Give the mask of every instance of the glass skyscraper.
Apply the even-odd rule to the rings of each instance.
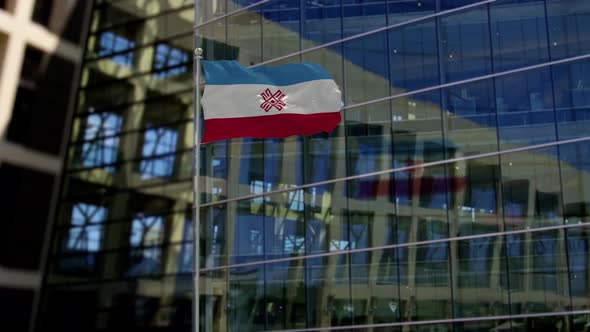
[[[590,323],[590,0],[211,0],[177,1],[95,0],[56,222],[37,325],[38,331],[191,331],[192,293],[193,49],[202,46],[205,60],[237,60],[247,67],[309,61],[323,66],[332,74],[343,93],[342,123],[331,133],[281,139],[236,139],[204,144],[200,146],[200,331],[589,331]]]

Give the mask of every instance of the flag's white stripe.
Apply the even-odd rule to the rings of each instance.
[[[224,85],[206,85],[201,104],[203,108],[205,119],[250,117],[283,114],[310,114],[334,112],[339,111],[342,105],[340,92],[334,80],[316,80],[285,86],[278,87],[270,85],[248,84]],[[260,94],[268,88],[273,94],[280,89],[286,96],[282,99],[286,106],[280,111],[273,107],[267,112],[259,106],[265,101]]]

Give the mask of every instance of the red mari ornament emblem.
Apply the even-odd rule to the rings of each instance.
[[[260,95],[264,100],[260,106],[266,112],[270,111],[273,107],[280,111],[287,105],[282,99],[286,96],[281,90],[278,90],[273,94],[268,88],[264,91]]]

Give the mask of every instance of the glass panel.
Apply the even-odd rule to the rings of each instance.
[[[409,166],[417,166],[425,162],[440,160],[444,158],[446,149],[442,134],[440,102],[439,92],[435,91],[412,96],[407,98],[397,98],[393,100],[393,113],[392,117],[393,137],[392,145],[394,158],[392,167],[397,168]],[[429,208],[423,214],[446,220],[446,208],[447,178],[444,167],[425,168],[417,167],[411,170],[406,170],[393,173],[390,178],[395,184],[392,197],[396,205],[398,215],[409,217],[416,215],[416,209],[423,207]]]
[[[313,327],[321,327],[351,325],[354,313],[354,307],[351,302],[350,285],[349,280],[349,259],[348,255],[338,255],[321,258],[306,259],[306,274],[307,302],[310,306],[308,317],[308,326]],[[334,241],[329,245],[335,250],[339,250],[338,245],[343,248],[348,244],[341,241],[338,243]]]
[[[343,43],[345,60],[344,73],[346,79],[344,92],[345,102],[348,105],[354,104],[387,96],[389,95],[388,77],[387,40],[387,34],[383,32],[365,37]]]
[[[227,325],[228,321],[228,314],[231,308],[228,302],[227,270],[221,271],[207,272],[202,272],[200,277],[201,283],[200,293],[201,297],[200,308],[200,317],[201,331],[224,332],[229,330]],[[185,294],[189,293],[193,290],[189,288]],[[191,319],[187,319],[186,322],[191,322]]]
[[[553,105],[553,97],[550,85],[546,84],[550,79],[550,73],[548,69],[529,71],[508,76],[503,76],[496,79],[496,105],[498,113],[500,145],[501,149],[506,149],[535,144],[540,144],[556,140],[555,125],[555,115]]]
[[[446,117],[445,122],[448,131],[447,144],[456,150],[456,156],[466,156],[489,152],[493,152],[498,150],[496,122],[497,124],[493,85],[491,80],[486,80],[478,82],[462,85],[450,87],[443,90],[443,104],[448,112],[444,113]]]
[[[569,281],[571,289],[572,305],[572,310],[585,310],[590,302],[587,295],[589,288],[589,268],[590,264],[589,257],[589,231],[588,227],[580,227],[567,230],[567,246],[569,270]]]
[[[557,65],[552,67],[553,73],[555,101],[558,125],[559,139],[566,139],[586,136],[590,129],[590,61],[579,61],[570,63]]]
[[[388,24],[391,25],[407,21],[431,14],[433,14],[436,8],[436,0],[388,0]]]
[[[390,73],[392,90],[392,94],[396,94],[418,89],[437,85],[440,81],[439,78],[438,55],[436,36],[436,27],[434,19],[425,22],[396,29],[390,30],[389,35],[389,49]]]
[[[225,199],[229,196],[227,183],[229,162],[228,153],[228,143],[223,141],[218,142],[212,142],[206,146],[203,155],[208,157],[201,160],[202,164],[201,171],[204,171],[205,175],[201,180],[203,184],[201,191],[207,193],[203,199],[202,197],[202,202],[207,202],[216,201],[221,199]]]
[[[587,190],[590,188],[590,143],[586,142],[581,143],[562,145],[558,148],[561,160],[560,168],[563,187],[563,195],[564,215],[566,223],[577,223],[590,221],[590,191]]]
[[[399,322],[401,314],[400,302],[400,288],[402,284],[407,284],[407,272],[399,262],[407,262],[407,247],[372,251],[367,254],[370,259],[369,272],[365,282],[367,289],[363,289],[359,284],[353,290],[353,297],[360,293],[368,298],[369,309],[367,320],[372,320],[375,324],[384,323]],[[407,222],[403,223],[392,215],[379,216],[379,222],[372,228],[371,237],[374,246],[387,245],[401,243],[407,240],[408,235]]]
[[[318,50],[313,51],[304,53],[302,58],[303,62],[309,62],[318,64],[328,71],[333,78],[340,89],[344,94],[344,77],[342,49],[342,43],[332,49],[323,48]]]
[[[254,5],[264,0],[231,0],[233,1],[228,1],[228,12],[230,12],[235,11],[248,6]]]
[[[401,302],[400,309],[402,316],[402,321],[412,321],[442,319],[452,318],[452,309],[449,267],[448,243],[437,243],[425,245],[408,247],[408,261],[400,261],[400,267],[407,272],[408,284],[400,289]],[[422,220],[417,230],[418,240],[432,240],[446,237],[447,231],[443,224],[426,220]]]
[[[266,205],[266,216],[265,220],[266,224],[266,258],[269,259],[300,255],[304,254],[306,243],[305,239],[304,208],[304,191],[301,189],[295,191],[287,192],[283,194],[270,196]]]
[[[440,2],[439,6],[440,6],[439,10],[447,10],[465,6],[481,2],[481,0],[445,0]],[[481,6],[484,7],[484,5]]]
[[[490,7],[490,15],[494,70],[498,72],[545,62],[549,59],[547,31],[544,1],[538,0],[511,0],[492,3]]]
[[[297,260],[289,262],[269,264],[265,264],[265,304],[264,313],[267,330],[293,329],[306,327],[306,317],[308,309],[308,304],[306,300],[307,290],[304,283],[305,275],[305,260]]]
[[[499,288],[500,277],[505,277],[505,271],[501,269],[501,263],[505,258],[500,255],[503,244],[503,237],[483,237],[453,242],[450,249],[457,251],[457,259],[455,265],[457,269],[456,275],[457,285],[455,289],[454,298],[456,302],[455,317],[485,317],[510,314],[509,305],[509,293],[507,289]]]
[[[265,298],[265,273],[264,264],[240,268],[234,268],[229,271],[228,292],[227,317],[228,331],[239,331],[243,329],[251,331],[261,331],[265,330],[266,307]]]
[[[547,18],[549,26],[549,37],[552,59],[559,59],[584,54],[590,52],[589,34],[590,28],[590,3],[583,0],[553,0],[547,2]]]
[[[359,175],[388,169],[392,166],[391,153],[391,111],[389,102],[384,102],[353,108],[346,111],[348,176]],[[372,201],[382,199],[388,200],[390,183],[389,174],[377,176],[365,177],[349,181],[347,188],[349,199]],[[361,212],[380,210],[393,212],[393,206],[372,206],[360,204],[355,210]]]
[[[252,9],[235,14],[227,18],[227,28],[228,44],[236,48],[237,57],[236,58],[240,63],[246,66],[253,65],[262,61],[262,39],[260,6]]]
[[[343,0],[343,17],[344,37],[346,37],[362,33],[368,31],[380,28],[386,25],[386,17],[387,11],[386,4],[387,0],[357,1],[349,1]]]
[[[342,27],[341,0],[325,0],[321,2],[309,1],[304,2],[303,18],[301,20],[302,27],[303,49],[343,38],[342,37]],[[330,24],[322,23],[326,21],[330,22]]]
[[[501,175],[498,157],[487,157],[453,163],[447,169],[452,195],[450,196],[452,208],[450,218],[454,221],[453,226],[455,230],[451,233],[460,236],[497,232],[502,230],[502,216],[500,186]]]
[[[269,60],[277,57],[296,52],[300,50],[300,38],[299,34],[300,28],[300,13],[299,2],[288,0],[275,0],[262,6],[263,15],[262,28],[262,34],[264,37],[262,40],[262,46],[263,60]]]
[[[554,225],[559,225],[563,223],[560,187],[559,167],[556,160],[557,152],[556,148],[537,149],[523,152],[506,154],[501,156],[503,187],[503,207],[505,219],[506,229],[524,229]]]
[[[203,50],[203,59],[210,60],[233,60],[237,58],[238,48],[227,44],[227,28],[226,19],[217,22],[213,22],[199,28],[196,33],[200,39],[198,43]]]
[[[490,44],[488,18],[488,12],[486,7],[484,7],[449,16],[445,16],[440,19],[441,37],[441,49],[440,54],[443,60],[444,81],[449,82],[489,74],[491,70]]]
[[[513,314],[543,312],[562,311],[569,307],[570,302],[564,238],[564,231],[545,231],[516,236],[506,236],[507,243],[509,286],[512,290],[511,295],[511,306]]]
[[[199,8],[198,9],[199,17],[195,21],[196,24],[202,24],[202,23],[215,18],[224,14],[227,12],[227,1],[223,0],[212,0],[208,1],[194,1]],[[234,1],[230,2],[234,4]]]

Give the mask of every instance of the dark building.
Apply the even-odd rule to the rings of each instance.
[[[46,254],[48,237],[56,200],[57,186],[62,170],[66,134],[73,107],[73,100],[77,91],[78,73],[82,58],[84,33],[91,3],[75,0],[61,1],[39,0],[0,0],[0,226],[0,329],[4,331],[29,331],[38,303]]]
[[[590,324],[590,281],[589,266],[590,216],[590,2],[583,0],[339,0],[197,1],[197,11],[191,1],[112,1],[95,1],[71,131],[37,323],[37,331],[191,331],[193,200],[193,51],[196,44],[204,49],[205,60],[234,59],[247,66],[268,65],[305,61],[321,64],[332,74],[344,94],[343,121],[332,133],[282,139],[238,139],[202,144],[200,171],[200,331],[587,331]]]

